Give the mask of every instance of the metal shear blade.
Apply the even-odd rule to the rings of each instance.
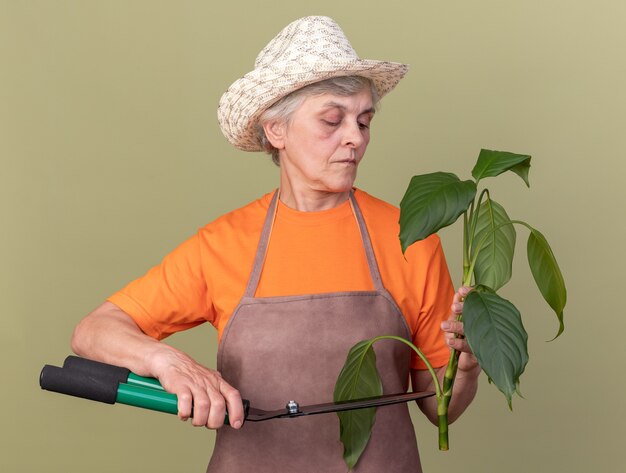
[[[268,411],[252,407],[249,407],[246,420],[254,422],[278,418],[290,418],[318,414],[374,407],[406,402],[433,396],[434,392],[426,391],[428,392],[413,392],[407,393],[391,394],[367,398],[356,399],[345,401],[302,406],[290,403],[286,408]]]

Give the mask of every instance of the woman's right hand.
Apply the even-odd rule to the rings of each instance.
[[[223,427],[226,409],[228,409],[230,425],[234,428],[240,428],[244,420],[242,400],[238,391],[223,380],[219,372],[203,366],[184,353],[143,333],[131,317],[114,304],[105,302],[81,321],[75,329],[72,340],[72,346],[75,353],[90,359],[124,367],[141,376],[157,378],[166,391],[178,395],[178,415],[183,420],[189,419],[193,410],[193,425],[215,429]]]
[[[152,357],[153,372],[167,392],[175,393],[178,398],[178,415],[181,420],[185,421],[189,419],[193,410],[192,425],[197,426],[205,426],[211,429],[217,429],[223,426],[226,412],[228,412],[230,425],[237,430],[242,426],[244,419],[244,411],[241,397],[238,391],[224,380],[218,371],[202,366],[184,353],[162,343],[160,349]]]

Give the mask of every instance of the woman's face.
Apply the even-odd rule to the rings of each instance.
[[[293,192],[316,192],[333,193],[350,191],[356,178],[357,168],[366,150],[370,137],[370,124],[374,114],[371,92],[368,88],[352,96],[339,96],[328,94],[307,97],[293,114],[289,123],[282,126],[277,148],[279,149],[281,169],[281,186],[288,184]]]

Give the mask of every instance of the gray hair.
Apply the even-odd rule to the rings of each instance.
[[[340,76],[313,83],[289,94],[278,101],[262,113],[256,125],[256,136],[262,148],[272,157],[272,161],[278,166],[280,165],[279,156],[279,151],[271,144],[266,135],[263,126],[267,122],[276,120],[283,121],[288,124],[293,114],[307,97],[325,94],[330,94],[340,96],[351,96],[360,92],[365,89],[369,88],[372,96],[372,101],[375,108],[379,99],[377,90],[374,84],[370,79],[360,76]]]

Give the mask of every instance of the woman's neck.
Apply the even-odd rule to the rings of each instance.
[[[351,189],[343,192],[338,192],[322,191],[311,189],[295,189],[291,185],[281,182],[279,197],[282,203],[291,208],[300,211],[309,212],[326,210],[337,207],[348,200]]]

